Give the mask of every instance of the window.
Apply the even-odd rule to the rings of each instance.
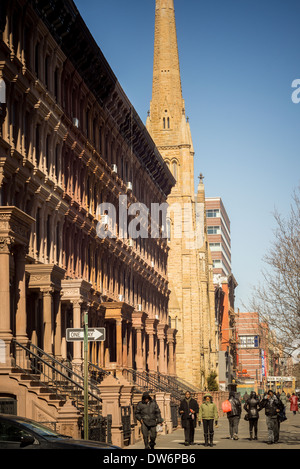
[[[207,228],[207,232],[209,235],[216,234],[220,234],[220,227],[218,226],[208,226]]]
[[[37,167],[39,167],[40,161],[40,125],[37,125],[36,128],[36,143],[35,141],[36,147],[36,163]]]
[[[166,222],[166,232],[167,240],[170,241],[171,239],[171,223],[170,219],[167,219]]]
[[[167,116],[168,112],[169,111],[165,110],[165,116],[163,118],[163,127],[164,131],[166,129],[170,129],[170,117]]]
[[[50,63],[50,57],[47,55],[45,59],[45,84],[48,89],[49,89],[49,79]]]
[[[58,102],[58,98],[59,82],[59,72],[58,68],[56,68],[54,74],[54,94],[57,102]]]
[[[35,72],[38,79],[39,77],[39,43],[37,43],[35,47],[35,65],[34,63]]]
[[[59,181],[59,147],[57,143],[55,150],[55,174],[57,182]]]
[[[219,209],[211,209],[207,210],[206,214],[208,218],[213,218],[220,217],[220,213]]]
[[[177,163],[178,162],[174,161],[172,163],[172,172],[175,179],[177,180],[177,175],[178,177],[177,170]]]
[[[50,173],[50,139],[49,135],[47,135],[46,140],[46,149],[45,154],[46,162],[46,169],[49,176]]]
[[[221,243],[209,243],[209,244],[211,251],[220,251],[221,249]]]
[[[5,81],[1,78],[0,81],[0,104],[2,104],[6,103],[6,85]]]

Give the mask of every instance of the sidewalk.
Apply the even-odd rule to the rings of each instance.
[[[249,440],[249,424],[244,419],[245,412],[243,411],[239,426],[239,440],[229,440],[229,434],[227,417],[222,415],[219,419],[218,426],[215,430],[214,439],[214,444],[213,448],[204,446],[203,429],[202,425],[195,430],[195,445],[189,446],[184,446],[184,431],[180,428],[170,434],[166,435],[158,434],[155,449],[157,451],[166,449],[190,451],[221,449],[290,449],[300,449],[300,414],[293,415],[291,411],[287,411],[287,420],[280,425],[280,436],[279,443],[271,445],[266,444],[268,435],[264,411],[260,413],[260,417],[258,423],[258,440]],[[139,449],[144,449],[144,443],[141,441],[133,445],[126,447],[130,450]]]

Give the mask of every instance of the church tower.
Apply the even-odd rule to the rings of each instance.
[[[156,0],[153,78],[152,97],[146,126],[156,145],[177,181],[168,198],[170,231],[168,270],[168,276],[171,293],[169,305],[169,313],[173,327],[177,329],[176,366],[177,376],[202,389],[206,386],[206,379],[211,372],[217,372],[217,344],[214,307],[214,290],[212,276],[212,265],[206,233],[205,197],[203,179],[201,175],[196,196],[194,188],[194,150],[182,92],[174,6],[174,0]]]

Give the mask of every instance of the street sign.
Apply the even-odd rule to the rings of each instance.
[[[68,328],[66,331],[66,339],[68,342],[83,341],[84,341],[84,329]],[[88,328],[88,341],[104,341],[105,339],[105,332],[106,332],[105,328]]]

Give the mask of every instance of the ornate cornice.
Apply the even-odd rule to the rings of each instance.
[[[155,145],[152,139],[122,88],[99,47],[96,43],[72,0],[59,0],[53,1],[37,0],[32,3],[33,8],[44,23],[59,46],[81,76],[86,85],[93,94],[100,105],[108,110],[113,123],[127,144],[131,148],[141,164],[162,193],[167,196],[176,182]]]

